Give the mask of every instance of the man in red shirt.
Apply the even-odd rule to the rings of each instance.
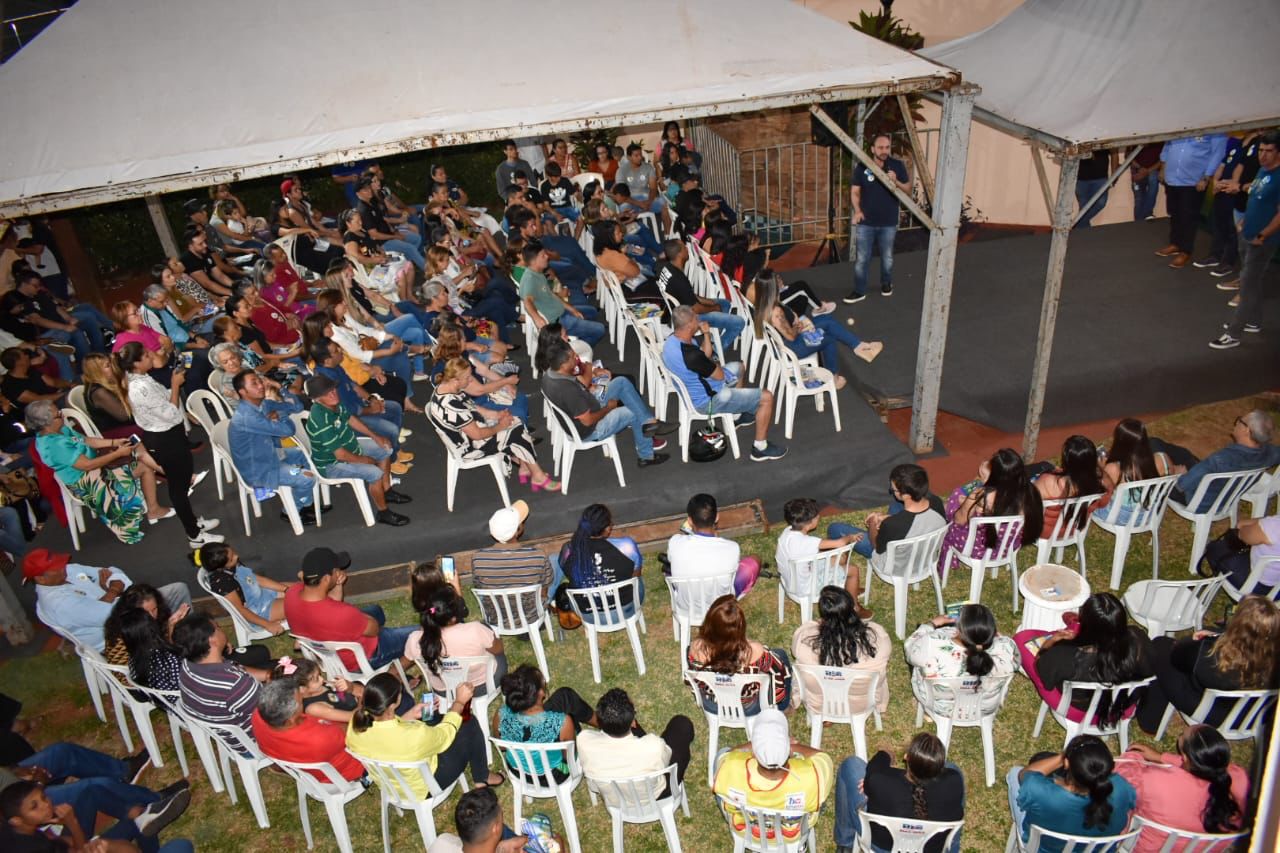
[[[353,781],[361,778],[365,772],[363,766],[346,748],[346,725],[308,716],[304,711],[297,686],[290,677],[271,681],[263,685],[252,719],[253,734],[264,754],[270,757],[291,763],[329,763],[344,780]],[[309,769],[311,773],[325,783],[334,782],[323,770]]]
[[[344,601],[346,570],[351,564],[350,554],[321,547],[312,549],[303,557],[300,583],[291,585],[285,593],[284,601],[285,615],[292,633],[304,638],[325,642],[360,643],[372,668],[378,669],[403,656],[405,643],[409,635],[419,628],[415,625],[391,628],[385,628],[385,614],[379,605],[358,608]],[[343,650],[340,654],[345,666],[352,670],[358,670],[354,654]]]

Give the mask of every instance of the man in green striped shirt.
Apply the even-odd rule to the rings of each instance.
[[[393,452],[390,441],[374,432],[341,405],[336,383],[328,376],[316,375],[307,379],[306,390],[313,402],[306,427],[311,449],[312,462],[322,476],[331,479],[355,479],[365,482],[377,512],[375,517],[378,522],[392,526],[403,526],[409,523],[409,518],[388,509],[388,503],[404,504],[412,499],[390,487],[390,462]]]

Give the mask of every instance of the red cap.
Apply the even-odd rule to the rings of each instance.
[[[281,196],[288,196],[295,184],[293,179],[285,179],[280,186]]]
[[[36,548],[27,553],[22,564],[24,582],[40,576],[51,570],[65,569],[70,559],[70,554],[61,554],[52,552],[44,548]]]

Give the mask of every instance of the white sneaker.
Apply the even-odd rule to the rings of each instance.
[[[211,533],[203,530],[194,538],[189,539],[189,546],[192,550],[196,550],[206,544],[215,543],[219,543],[225,541],[225,537],[219,534]]]
[[[207,519],[200,517],[196,519],[198,525],[202,531],[207,531],[215,529],[221,524],[220,519]]]
[[[837,306],[834,302],[826,301],[812,311],[815,316],[820,316],[830,314],[835,311]]]
[[[195,473],[192,479],[188,492],[189,496],[193,493],[196,487],[207,477],[209,473],[208,468]]]
[[[413,431],[409,429],[405,428],[401,428],[398,438],[402,442],[412,435]]]
[[[418,373],[413,376],[413,381],[416,382],[426,381],[426,380],[430,379],[430,374],[424,373]]]

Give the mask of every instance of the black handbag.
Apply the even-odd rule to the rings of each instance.
[[[1243,576],[1248,575],[1250,568],[1250,546],[1241,540],[1238,529],[1232,528],[1208,543],[1202,556],[1198,568],[1202,576],[1211,577],[1216,575]]]

